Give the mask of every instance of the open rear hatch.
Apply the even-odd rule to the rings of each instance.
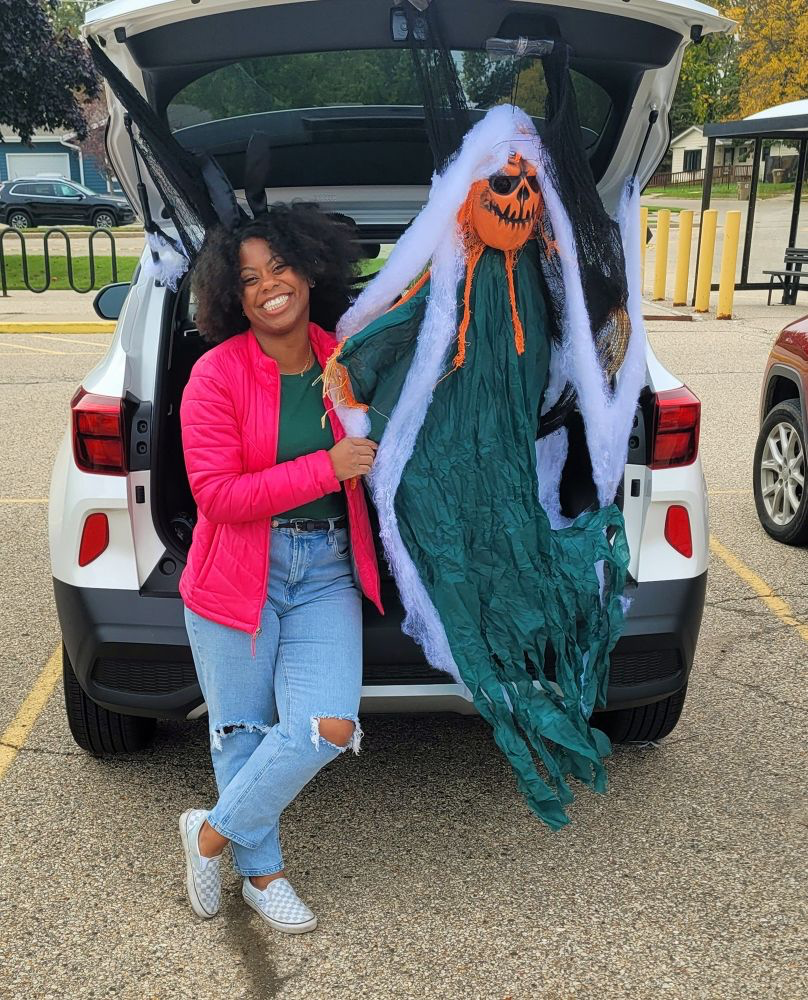
[[[424,126],[423,102],[411,60],[401,6],[411,0],[205,0],[118,0],[89,12],[85,30],[168,124],[186,149],[213,155],[237,191],[243,187],[244,155],[250,135],[257,129],[271,135],[270,192],[274,201],[303,197],[354,217],[369,238],[391,239],[412,219],[424,201],[434,166]],[[728,30],[732,23],[695,0],[546,0],[542,2],[433,0],[473,116],[512,97],[512,72],[484,49],[488,38],[564,39],[572,48],[571,67],[585,143],[606,209],[613,209],[624,181],[637,165],[641,184],[650,176],[669,143],[667,114],[686,45],[706,33]],[[120,104],[108,93],[111,115],[107,139],[110,158],[131,202],[137,206],[135,163]],[[516,100],[541,126],[545,91],[540,59],[522,61]],[[144,175],[153,218],[165,222],[164,207],[151,179]]]

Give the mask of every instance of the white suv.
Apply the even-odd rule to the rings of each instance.
[[[71,730],[79,745],[95,754],[131,751],[147,743],[157,718],[195,718],[205,713],[184,626],[178,586],[196,515],[180,448],[179,402],[192,366],[207,347],[198,335],[188,281],[172,293],[139,268],[129,287],[110,286],[96,298],[99,313],[119,319],[110,351],[79,387],[53,473],[50,501],[50,543],[56,603],[63,633],[66,704]],[[399,3],[380,0],[208,0],[204,6],[177,0],[119,0],[89,12],[86,31],[167,121],[185,148],[213,156],[238,192],[241,187],[246,143],[256,128],[272,135],[271,200],[307,199],[354,218],[369,255],[400,234],[425,201],[432,165],[409,52],[402,49]],[[630,608],[623,637],[613,652],[607,710],[597,720],[616,740],[657,740],[672,730],[682,710],[703,611],[708,555],[707,500],[698,449],[700,405],[693,395],[647,349],[647,386],[637,409],[621,496],[631,551]],[[496,73],[483,48],[488,37],[562,37],[573,46],[573,74],[585,141],[605,205],[613,209],[623,180],[639,160],[638,178],[648,178],[668,145],[667,113],[685,46],[710,31],[725,31],[730,24],[695,0],[547,0],[540,2],[432,0],[440,6],[444,29],[473,109],[497,102]],[[427,665],[419,648],[400,631],[402,612],[393,580],[383,572],[384,618],[366,601],[363,711],[474,711],[467,691]],[[136,169],[121,107],[109,93],[111,115],[106,143],[117,173],[132,203],[138,205]],[[523,69],[519,100],[541,128],[541,63]],[[151,217],[169,226],[158,191],[145,175]]]

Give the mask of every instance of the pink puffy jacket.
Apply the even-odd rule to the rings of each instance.
[[[182,438],[189,483],[198,507],[198,520],[179,590],[187,607],[205,618],[256,635],[266,599],[269,567],[271,516],[312,501],[341,488],[327,450],[322,450],[276,465],[280,396],[278,364],[264,353],[251,330],[217,345],[196,362],[184,392],[181,407]],[[360,484],[353,488],[347,482],[345,492],[353,554],[361,588],[382,613],[379,573],[364,492]],[[309,324],[309,332],[313,353],[323,367],[337,344],[334,338],[315,324]],[[346,434],[329,400],[325,403],[336,443]]]

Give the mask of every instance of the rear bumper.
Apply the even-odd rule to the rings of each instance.
[[[182,601],[177,597],[152,597],[130,590],[78,588],[54,579],[54,592],[66,650],[80,684],[92,700],[113,711],[159,718],[184,718],[199,711],[202,702],[184,624]],[[635,589],[624,632],[613,654],[608,700],[608,709],[626,708],[658,701],[680,690],[688,680],[700,628],[706,587],[706,573],[690,580],[644,583]],[[362,707],[364,712],[411,711],[474,711],[468,691],[426,665],[417,647],[401,631],[393,610],[397,603],[392,594],[384,596],[389,612],[383,619],[367,601],[365,605],[365,666]]]

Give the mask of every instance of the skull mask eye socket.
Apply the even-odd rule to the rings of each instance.
[[[518,175],[496,174],[489,177],[489,184],[492,190],[499,195],[508,195],[513,193],[519,185],[522,178]]]

